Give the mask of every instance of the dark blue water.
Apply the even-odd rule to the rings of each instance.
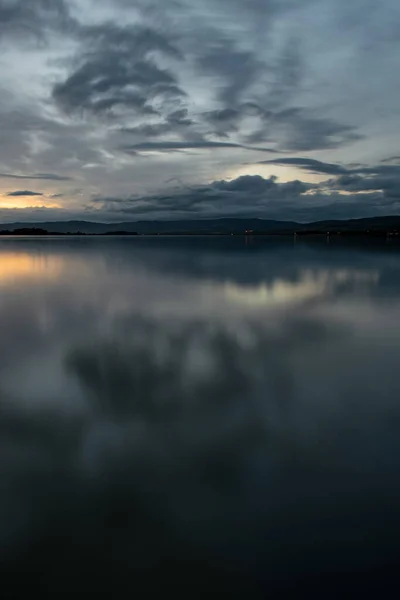
[[[176,597],[319,597],[355,596],[373,591],[383,597],[396,596],[400,525],[400,248],[387,244],[271,241],[263,238],[7,239],[0,239],[0,579],[4,597],[25,598],[37,593],[43,598],[100,597],[157,597],[172,593]]]

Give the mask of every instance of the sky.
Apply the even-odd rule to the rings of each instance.
[[[305,221],[400,214],[400,2],[394,0],[183,0],[0,0],[0,222],[80,219],[109,222],[244,217]]]

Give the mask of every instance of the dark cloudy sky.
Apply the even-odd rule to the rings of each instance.
[[[0,217],[1,221],[77,218],[113,221],[241,216],[304,220],[400,214],[400,1],[394,0],[130,0],[0,0]]]

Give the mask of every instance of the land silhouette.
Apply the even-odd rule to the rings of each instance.
[[[104,223],[85,221],[66,221],[0,224],[0,235],[42,236],[47,235],[197,235],[328,235],[400,236],[400,216],[387,216],[358,219],[319,221],[307,223],[249,218],[229,218],[197,220],[163,221],[142,221],[119,223]]]

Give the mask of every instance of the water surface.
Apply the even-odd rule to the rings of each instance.
[[[395,581],[399,553],[400,457],[399,353],[400,349],[400,249],[392,244],[328,244],[245,238],[106,238],[0,239],[0,560],[3,585],[13,598],[37,592],[44,597],[58,598],[86,593],[93,597],[154,597],[171,591],[181,597],[231,594],[245,597],[317,594],[359,593]]]

